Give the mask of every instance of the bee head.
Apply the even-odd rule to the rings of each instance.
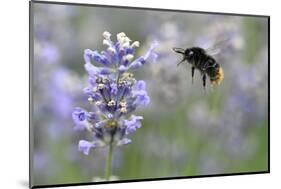
[[[188,48],[184,51],[184,55],[185,55],[187,59],[191,57],[194,53],[192,49]]]
[[[175,52],[183,55],[183,59],[176,65],[179,65],[183,62],[187,60],[189,60],[189,59],[193,53],[194,52],[190,49],[186,49],[186,50],[182,48],[173,48],[173,49]]]

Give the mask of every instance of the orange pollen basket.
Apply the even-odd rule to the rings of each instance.
[[[216,80],[212,81],[212,84],[219,85],[220,85],[221,81],[222,82],[224,78],[224,73],[222,68],[220,67],[217,75]]]

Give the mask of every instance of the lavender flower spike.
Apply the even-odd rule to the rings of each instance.
[[[93,134],[93,141],[80,140],[79,145],[79,150],[88,156],[91,148],[102,147],[109,145],[123,146],[132,142],[128,137],[141,127],[142,116],[138,116],[133,114],[138,107],[142,106],[147,107],[150,102],[150,98],[147,93],[145,81],[141,80],[137,81],[131,71],[138,69],[148,62],[155,62],[157,55],[154,51],[158,43],[153,42],[151,46],[143,56],[135,57],[136,48],[140,46],[140,42],[133,41],[122,32],[117,35],[117,42],[112,42],[110,32],[105,31],[103,34],[103,43],[106,49],[100,52],[87,49],[84,51],[85,69],[89,75],[89,85],[84,90],[89,102],[94,108],[95,112],[88,112],[81,108],[77,108],[73,111],[72,116],[76,130],[87,130]]]

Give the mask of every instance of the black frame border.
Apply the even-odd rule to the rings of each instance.
[[[141,182],[150,181],[173,180],[181,179],[200,178],[205,178],[218,177],[231,176],[248,175],[263,174],[270,173],[270,16],[268,15],[243,14],[237,13],[211,12],[203,11],[179,10],[173,9],[153,8],[145,7],[134,7],[110,5],[93,4],[83,3],[76,3],[53,1],[30,0],[29,3],[29,188],[46,188],[57,187],[80,186],[90,185],[109,184],[120,183]],[[257,17],[262,17],[268,19],[268,170],[264,171],[232,173],[215,174],[199,175],[190,176],[170,177],[157,178],[137,179],[123,180],[113,181],[91,182],[74,183],[62,184],[38,185],[33,185],[33,178],[31,172],[33,169],[33,143],[31,139],[33,139],[32,121],[33,105],[33,99],[32,92],[33,80],[32,76],[33,70],[33,63],[34,51],[33,47],[34,39],[33,30],[34,24],[33,5],[34,3],[41,4],[55,4],[60,5],[83,6],[92,7],[115,8],[125,9],[144,10],[175,12],[203,14],[223,15],[232,16]]]

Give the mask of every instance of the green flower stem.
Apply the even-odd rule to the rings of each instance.
[[[106,181],[109,181],[109,179],[111,175],[112,159],[113,145],[111,142],[109,146],[107,161],[106,162],[105,177]]]

